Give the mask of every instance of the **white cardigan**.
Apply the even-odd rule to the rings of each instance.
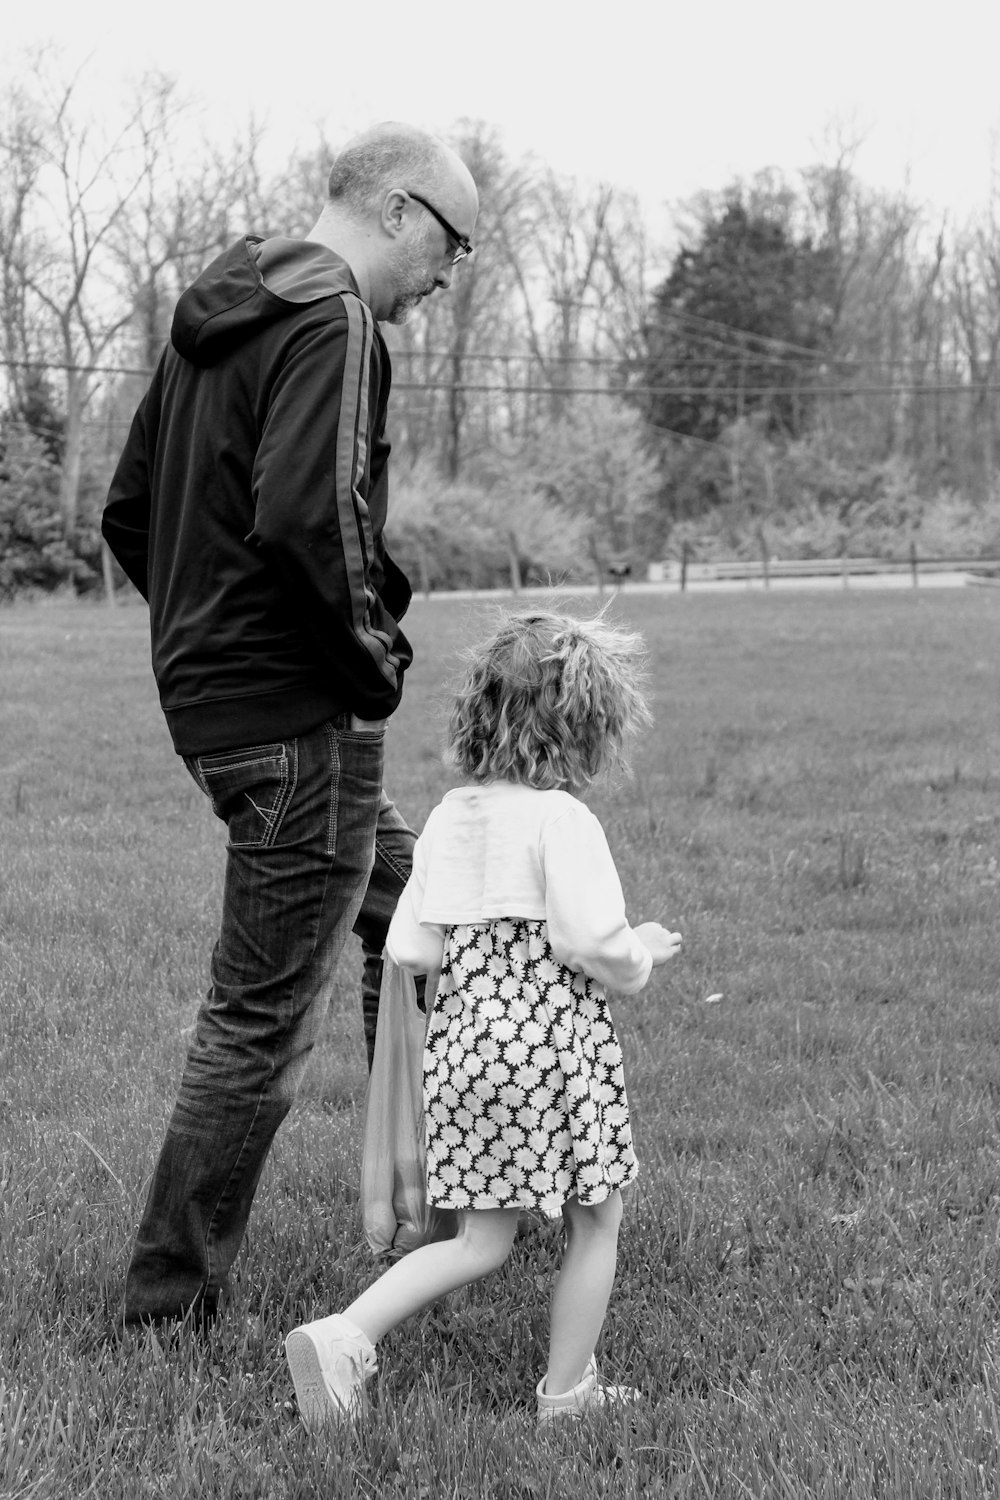
[[[513,783],[497,782],[451,790],[431,813],[415,846],[412,872],[390,924],[386,953],[400,966],[419,973],[440,968],[445,928],[507,917],[546,921],[552,953],[560,962],[619,992],[634,993],[644,986],[652,969],[652,955],[627,922],[622,886],[601,824],[583,803],[564,791],[541,791]]]

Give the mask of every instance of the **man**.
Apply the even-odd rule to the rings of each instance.
[[[454,264],[469,253],[479,204],[474,183],[461,159],[440,141],[410,127],[385,123],[349,142],[331,168],[328,201],[306,240],[245,238],[219,257],[179,299],[167,348],[132,424],[104,511],[103,534],[127,574],[149,601],[153,668],[173,744],[229,831],[221,932],[212,957],[210,990],[201,1010],[125,1281],[125,1323],[189,1317],[201,1325],[216,1315],[270,1144],[295,1095],[326,1008],[336,961],[352,928],[365,946],[365,1020],[370,1059],[384,933],[409,869],[413,835],[382,791],[384,723],[398,705],[411,649],[398,623],[410,599],[409,585],[383,548],[389,446],[384,434],[391,367],[378,321],[401,322],[424,296],[450,285]]]

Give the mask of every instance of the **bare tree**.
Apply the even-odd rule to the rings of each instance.
[[[169,334],[171,316],[178,297],[208,263],[240,234],[263,230],[263,205],[268,196],[258,160],[262,134],[254,120],[231,146],[210,148],[192,164],[189,143],[190,109],[171,78],[157,73],[142,79],[137,89],[134,128],[136,162],[141,169],[138,186],[108,239],[115,283],[131,313],[124,343],[141,372],[142,385],[156,363]],[[121,394],[134,406],[131,386]]]
[[[22,273],[24,298],[39,311],[46,351],[64,374],[65,421],[63,458],[60,479],[60,507],[65,535],[71,535],[76,525],[83,451],[84,415],[96,387],[94,369],[131,318],[131,308],[123,303],[108,273],[108,244],[141,182],[144,168],[131,149],[138,117],[134,113],[105,132],[77,110],[77,77],[61,81],[52,68],[37,59],[31,74],[33,117],[37,131],[37,164],[24,205]]]
[[[43,160],[43,131],[34,103],[20,88],[12,87],[3,95],[0,128],[0,334],[8,394],[7,407],[10,413],[22,415],[26,406],[30,371],[40,354],[38,328],[30,308],[27,282],[31,229],[31,206]]]
[[[475,256],[457,268],[447,297],[429,300],[409,324],[389,334],[397,371],[394,423],[412,457],[430,449],[437,455],[444,473],[451,479],[497,436],[497,423],[504,432],[517,421],[516,408],[508,403],[503,391],[503,357],[519,352],[512,314],[513,276],[507,249],[510,221],[517,214],[527,189],[525,169],[508,161],[494,131],[476,122],[465,122],[453,137],[454,145],[468,165],[478,185],[481,205],[475,236]]]
[[[173,305],[183,288],[228,241],[231,206],[239,190],[229,163],[212,150],[191,169],[181,126],[189,123],[189,105],[179,94],[175,81],[162,73],[141,78],[135,90],[135,107],[131,126],[137,183],[123,212],[117,216],[107,242],[114,283],[125,305],[130,309],[128,346],[132,356],[144,371],[152,369],[166,339]],[[247,171],[254,160],[256,138],[252,132],[242,160]]]
[[[583,192],[575,183],[526,161],[510,163],[494,133],[478,124],[466,124],[454,140],[479,184],[482,209],[476,233],[476,255],[468,266],[459,268],[447,298],[436,299],[391,339],[397,367],[395,423],[412,455],[432,449],[451,479],[497,442],[522,441],[541,422],[555,419],[565,410],[571,389],[609,383],[608,361],[627,360],[637,347],[644,314],[648,249],[638,209],[631,197],[606,186]]]
[[[943,223],[929,238],[924,211],[904,193],[889,194],[866,187],[852,172],[852,150],[842,149],[834,163],[815,167],[802,174],[808,227],[816,242],[831,257],[831,317],[829,378],[840,387],[858,386],[859,398],[826,408],[827,430],[842,445],[846,433],[855,454],[875,460],[901,459],[930,479],[939,476],[944,442],[939,388],[946,376],[947,318],[944,294],[949,246]],[[886,395],[873,396],[872,387],[882,387]]]
[[[958,238],[952,262],[950,285],[955,345],[971,389],[967,420],[958,446],[961,453],[980,456],[982,494],[988,499],[993,493],[997,459],[997,433],[998,419],[996,386],[1000,373],[1000,228],[996,220],[996,205],[992,203],[986,221],[969,226]]]
[[[519,297],[521,322],[526,345],[551,393],[548,412],[557,419],[564,411],[572,388],[602,383],[601,369],[609,358],[625,359],[636,353],[646,312],[647,241],[634,197],[604,184],[589,190],[549,170],[534,180],[518,217],[504,222],[505,242]]]

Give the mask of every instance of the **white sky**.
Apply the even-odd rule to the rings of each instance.
[[[530,151],[562,173],[637,190],[654,235],[667,233],[664,206],[771,165],[791,171],[832,156],[831,127],[861,142],[854,168],[873,187],[904,187],[936,216],[962,220],[986,206],[1000,135],[1000,3],[996,0],[954,0],[932,7],[917,0],[846,0],[822,8],[805,0],[503,0],[498,3],[430,4],[425,0],[270,0],[173,0],[155,5],[128,0],[8,0],[2,29],[8,65],[15,47],[50,37],[61,45],[67,64],[90,58],[84,75],[99,102],[151,66],[166,71],[206,107],[205,133],[228,138],[252,108],[267,124],[271,148],[311,144],[319,121],[334,142],[381,118],[401,118],[444,133],[463,116],[491,123],[514,158]]]

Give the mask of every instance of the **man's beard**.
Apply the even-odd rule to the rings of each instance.
[[[392,305],[385,321],[394,325],[401,325],[406,321],[413,310],[428,293],[424,292],[416,292],[398,296],[396,300]]]
[[[413,309],[435,289],[435,282],[427,270],[429,254],[426,234],[411,241],[400,253],[397,269],[398,283],[397,292],[385,321],[397,325],[404,323]]]

